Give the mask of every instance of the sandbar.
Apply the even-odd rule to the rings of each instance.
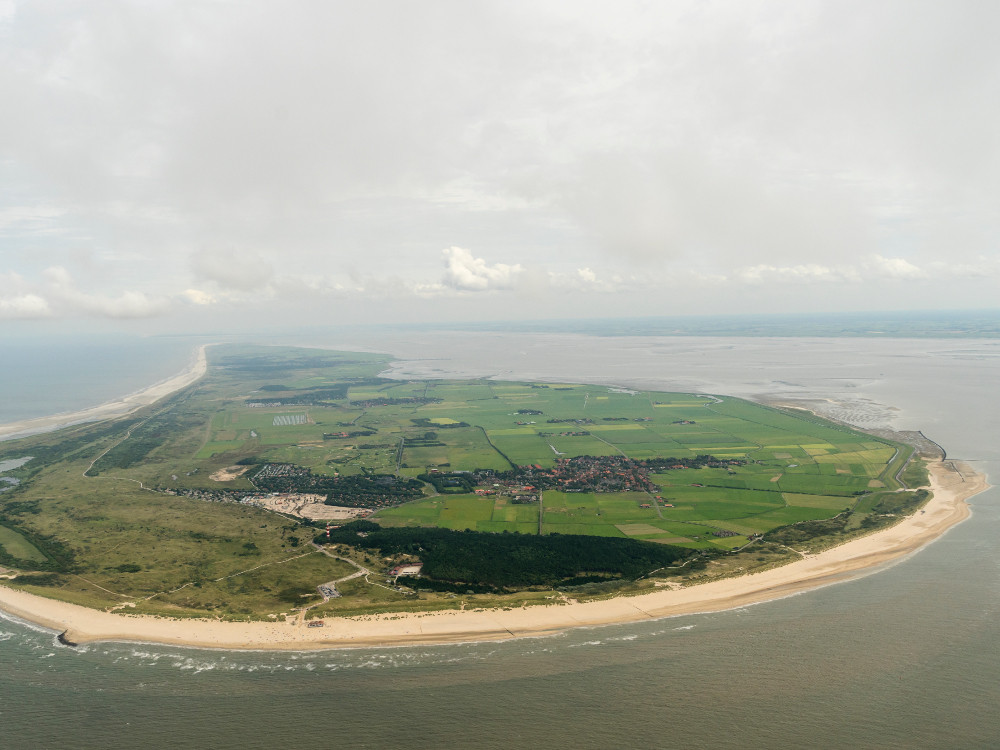
[[[79,644],[97,641],[129,641],[228,649],[305,650],[500,640],[551,634],[575,627],[627,623],[694,613],[719,611],[775,599],[846,580],[918,550],[970,516],[967,499],[989,488],[985,476],[958,462],[949,460],[929,463],[932,497],[920,510],[895,525],[791,563],[762,572],[686,587],[592,602],[505,609],[372,615],[360,617],[327,617],[322,629],[289,622],[234,623],[203,619],[174,619],[110,613],[45,598],[0,585],[0,609],[60,632],[65,643]]]
[[[51,431],[82,423],[102,420],[121,416],[156,402],[172,393],[193,383],[205,375],[207,368],[206,345],[199,346],[191,363],[181,372],[176,375],[137,392],[109,402],[77,411],[18,421],[0,425],[0,441]]]

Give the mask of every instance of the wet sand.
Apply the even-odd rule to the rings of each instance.
[[[229,623],[202,619],[174,619],[108,613],[41,597],[0,586],[0,609],[63,633],[64,641],[76,644],[103,640],[147,642],[226,649],[288,649],[299,650],[496,640],[552,634],[573,627],[632,622],[692,613],[724,610],[770,600],[849,579],[918,550],[970,516],[967,499],[989,488],[985,476],[953,460],[930,463],[932,498],[921,510],[890,527],[781,567],[759,573],[687,587],[595,602],[531,607],[509,610],[483,610],[384,615],[348,618],[327,618],[323,629],[282,622]]]

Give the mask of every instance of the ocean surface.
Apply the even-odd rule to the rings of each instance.
[[[196,344],[193,339],[177,337],[101,336],[49,336],[42,338],[8,337],[0,336],[0,424],[92,407],[138,391],[181,372],[191,362]]]
[[[834,748],[1000,748],[1000,499],[995,489],[973,499],[973,517],[913,556],[849,582],[730,612],[686,616],[645,623],[576,630],[552,637],[493,643],[296,653],[224,652],[108,642],[75,649],[60,646],[52,633],[9,618],[0,619],[0,748],[270,748],[288,744],[359,748]],[[800,400],[858,425],[918,429],[993,477],[1000,476],[1000,341],[616,337],[455,332],[401,335],[313,337],[300,343],[393,352],[404,360],[391,370],[396,376],[472,376],[581,381]],[[153,347],[148,365],[158,380],[179,370],[189,356],[158,355]],[[50,413],[43,390],[39,402],[17,407]],[[76,373],[64,358],[63,372]],[[62,385],[71,392],[75,376]]]

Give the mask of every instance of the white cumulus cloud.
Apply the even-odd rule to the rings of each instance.
[[[878,255],[874,255],[868,266],[872,271],[882,276],[901,279],[916,279],[927,278],[927,274],[924,270],[902,258],[889,258]]]
[[[738,277],[745,282],[752,283],[760,283],[772,281],[849,281],[858,280],[857,271],[852,267],[831,267],[819,264],[778,265],[766,264],[760,264],[742,269],[738,273]]]
[[[462,291],[485,291],[499,289],[510,289],[524,269],[520,264],[511,265],[500,263],[490,265],[482,258],[477,258],[468,250],[458,247],[450,247],[443,251],[446,270],[442,281],[445,286]]]
[[[200,290],[191,288],[184,291],[183,296],[192,303],[198,305],[206,305],[213,304],[216,300],[212,295]]]
[[[23,294],[9,297],[0,297],[0,319],[7,318],[27,319],[49,317],[51,312],[48,302],[43,298],[35,294]]]

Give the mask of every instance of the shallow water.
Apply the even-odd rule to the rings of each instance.
[[[995,541],[1000,535],[996,490],[973,498],[974,517],[913,556],[858,580],[730,612],[573,631],[552,637],[500,643],[303,653],[218,652],[146,645],[100,644],[74,650],[58,645],[51,632],[0,619],[0,745],[7,747],[272,747],[283,742],[354,748],[508,747],[514,743],[541,747],[994,748],[1000,746],[1000,655],[1000,562]],[[366,339],[364,345],[424,359],[395,368],[397,372],[578,380],[745,395],[835,399],[828,407],[865,424],[889,423],[903,429],[918,429],[998,477],[1000,408],[993,400],[1000,360],[999,342],[715,339],[595,339],[581,336],[447,335],[420,340]]]

